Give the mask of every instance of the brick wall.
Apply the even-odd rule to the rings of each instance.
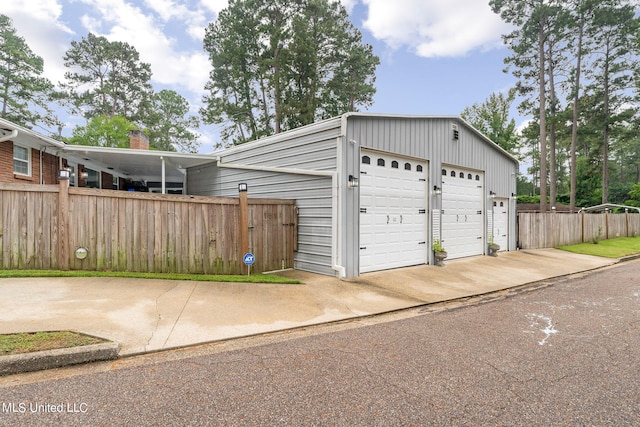
[[[40,151],[31,148],[31,175],[29,176],[14,174],[13,157],[13,143],[9,141],[0,143],[0,182],[13,183],[25,183],[40,184],[40,174],[41,168]],[[42,159],[42,178],[44,184],[57,184],[58,161],[58,157],[45,152]]]

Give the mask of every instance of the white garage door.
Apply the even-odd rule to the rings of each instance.
[[[363,151],[361,157],[360,194],[360,273],[427,263],[426,224],[426,164],[415,160],[389,155]]]
[[[503,198],[496,198],[493,202],[493,228],[492,235],[494,242],[500,246],[500,250],[503,251],[508,249],[508,204],[509,199]]]
[[[483,173],[455,167],[448,167],[444,166],[442,172],[442,244],[446,250],[450,259],[484,254],[484,229],[483,178]]]

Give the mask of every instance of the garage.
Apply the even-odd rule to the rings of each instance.
[[[427,230],[426,211],[427,167],[425,162],[393,155],[364,150],[361,157],[360,178],[360,273],[427,263]]]
[[[442,224],[441,239],[450,259],[460,258],[469,256],[480,255],[484,254],[484,228],[485,221],[483,197],[484,193],[483,186],[484,176],[482,172],[451,166],[443,166],[442,173],[442,207],[441,212]]]
[[[502,249],[515,249],[515,204],[516,180],[519,164],[515,158],[459,117],[449,116],[413,116],[361,112],[345,114],[216,152],[210,164],[190,168],[187,172],[186,193],[191,195],[238,197],[239,184],[246,184],[250,198],[283,198],[295,200],[298,214],[294,229],[297,237],[294,255],[294,269],[346,278],[358,277],[362,273],[435,263],[434,241],[441,239],[450,259],[486,254],[489,236],[507,240]],[[501,198],[506,212],[499,211]],[[495,220],[491,215],[495,199]]]

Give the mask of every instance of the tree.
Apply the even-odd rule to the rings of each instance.
[[[481,104],[474,104],[470,107],[466,107],[460,116],[506,151],[516,156],[519,145],[519,136],[516,129],[515,119],[509,117],[509,111],[515,99],[516,89],[510,89],[506,97],[503,93],[496,94],[492,93],[488,99]]]
[[[68,143],[76,145],[83,145],[104,147],[129,148],[129,131],[139,129],[136,125],[122,116],[117,115],[112,117],[105,115],[98,115],[91,118],[86,126],[78,126],[72,132],[72,137],[67,140]]]
[[[198,151],[199,145],[197,141],[199,135],[189,130],[199,127],[199,120],[193,116],[187,116],[189,111],[189,104],[183,97],[174,91],[170,90],[162,90],[153,95],[152,100],[152,108],[145,116],[144,121],[149,133],[150,146],[158,150],[190,152],[194,153]]]
[[[504,61],[514,67],[513,73],[519,80],[517,85],[518,91],[521,95],[526,96],[537,94],[537,112],[539,127],[540,161],[540,208],[544,213],[547,209],[547,78],[549,59],[547,53],[548,42],[553,39],[552,34],[557,31],[557,22],[561,21],[561,6],[557,0],[491,0],[490,5],[495,13],[499,14],[504,21],[516,26],[515,31],[503,37],[514,54]],[[530,97],[526,102],[521,105],[521,109],[532,110],[535,104]]]
[[[370,46],[362,44],[362,35],[349,21],[347,12],[339,2],[326,0],[300,0],[293,2],[282,0],[231,0],[228,7],[221,12],[217,20],[208,26],[204,40],[204,49],[208,52],[212,68],[210,79],[205,88],[210,93],[204,97],[205,107],[201,109],[203,120],[208,123],[226,124],[222,133],[223,139],[236,143],[252,140],[371,105],[374,93],[375,69],[379,63]]]
[[[120,115],[132,121],[141,120],[141,113],[153,92],[150,83],[151,73],[150,64],[140,62],[139,54],[135,48],[124,42],[110,42],[104,37],[99,37],[90,33],[80,41],[71,41],[71,47],[64,56],[65,66],[72,70],[65,73],[65,82],[61,84],[66,93],[67,103],[74,109],[74,113],[79,113],[87,119],[101,115],[112,117]]]
[[[607,203],[609,194],[609,169],[610,131],[627,105],[631,102],[631,98],[627,92],[633,85],[634,74],[638,72],[636,39],[638,32],[638,20],[635,16],[635,7],[630,4],[625,4],[620,0],[611,0],[603,3],[607,6],[601,8],[595,18],[595,25],[598,31],[595,35],[595,59],[592,65],[593,84],[587,89],[603,102],[597,107],[602,113],[603,124],[602,135],[602,203]]]
[[[10,18],[4,15],[0,15],[0,91],[1,117],[24,126],[31,127],[39,122],[49,125],[55,124],[57,120],[49,106],[53,89],[51,82],[42,76],[44,63],[41,57],[35,55],[22,37],[18,36]]]

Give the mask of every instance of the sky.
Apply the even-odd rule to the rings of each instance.
[[[516,83],[511,75],[503,73],[503,59],[510,54],[500,36],[510,30],[491,10],[486,0],[340,0],[349,12],[353,23],[362,32],[364,42],[370,44],[381,62],[376,73],[376,93],[373,104],[366,112],[415,115],[459,115],[465,107],[484,102],[492,93],[505,92]],[[141,61],[151,64],[154,90],[172,89],[188,100],[195,115],[200,109],[210,68],[207,55],[202,46],[205,29],[228,4],[226,0],[3,0],[1,13],[10,17],[18,35],[24,38],[33,52],[44,59],[45,75],[55,84],[62,82],[65,70],[62,58],[73,40],[79,41],[90,32],[113,41],[128,42],[140,53]],[[207,125],[199,128],[201,153],[210,153],[219,141],[219,127]],[[74,126],[85,124],[83,119],[60,113],[60,119],[65,123],[62,136],[70,136]],[[46,134],[57,130],[41,128],[33,130]],[[519,124],[524,120],[516,117]]]

